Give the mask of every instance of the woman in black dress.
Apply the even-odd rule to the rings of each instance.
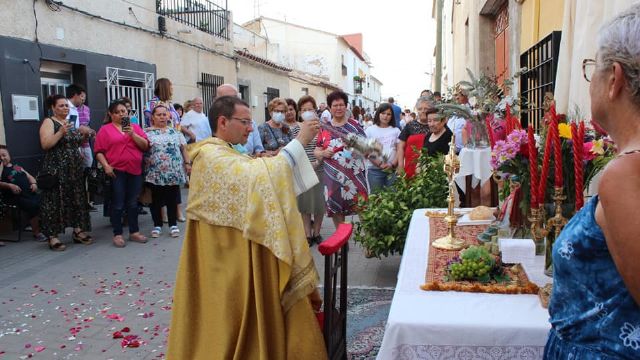
[[[42,165],[41,174],[47,174],[56,179],[50,188],[42,189],[41,216],[42,231],[49,239],[49,248],[55,251],[63,251],[66,247],[58,238],[58,234],[63,233],[68,226],[73,228],[73,242],[87,245],[92,243],[92,237],[86,232],[91,230],[90,218],[84,188],[84,171],[82,157],[78,149],[83,141],[93,133],[91,129],[85,126],[81,126],[77,129],[65,119],[69,111],[68,103],[65,97],[59,94],[50,96],[47,100],[47,105],[52,111],[53,115],[44,119],[39,132],[41,145],[45,153]]]

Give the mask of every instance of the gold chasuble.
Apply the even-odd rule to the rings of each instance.
[[[188,222],[177,274],[168,348],[168,360],[211,359],[327,359],[322,333],[308,297],[317,288],[318,276],[306,239],[294,192],[294,177],[299,175],[290,163],[296,164],[297,159],[290,154],[305,150],[295,139],[276,157],[253,159],[238,152],[218,138],[211,138],[195,144],[190,154],[193,163],[187,211]]]

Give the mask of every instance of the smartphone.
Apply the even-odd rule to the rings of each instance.
[[[69,115],[68,123],[74,128],[76,127],[77,115],[73,114],[75,115]]]
[[[121,123],[122,128],[129,127],[130,125],[130,119],[127,115],[126,117],[123,117]]]

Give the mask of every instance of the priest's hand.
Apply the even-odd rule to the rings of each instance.
[[[317,288],[310,294],[309,295],[309,299],[311,303],[312,307],[315,312],[320,312],[322,306],[323,300]]]
[[[301,146],[306,146],[314,137],[317,133],[320,127],[319,120],[315,119],[313,120],[306,121],[299,123],[300,127],[300,131],[296,139],[303,145]]]

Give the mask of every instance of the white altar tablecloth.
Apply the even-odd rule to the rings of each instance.
[[[469,175],[473,175],[472,186],[477,187],[478,183],[483,184],[490,179],[492,175],[492,171],[490,163],[491,157],[491,150],[488,146],[487,148],[475,149],[462,148],[459,155],[460,165],[460,170],[455,179],[456,184],[466,193],[466,186],[465,177]]]
[[[398,275],[398,279],[381,347],[377,360],[420,359],[541,359],[550,327],[547,310],[542,307],[537,295],[511,295],[424,291],[418,287],[424,283],[428,254],[429,222],[424,209],[419,209],[414,212],[410,225]],[[539,285],[543,285],[551,280],[543,275],[544,257],[536,257],[535,268],[526,270],[531,280]]]

